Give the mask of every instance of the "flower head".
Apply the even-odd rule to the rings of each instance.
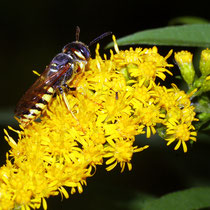
[[[115,40],[115,54],[112,50],[110,59],[105,55],[103,60],[99,53],[99,45],[97,45],[95,58],[90,59],[84,73],[78,76],[72,81],[71,86],[76,87],[76,91],[70,92],[66,95],[70,111],[66,107],[61,95],[57,95],[49,106],[44,112],[40,122],[35,121],[20,131],[8,128],[18,133],[18,143],[5,130],[6,140],[11,147],[7,164],[0,169],[0,201],[2,209],[14,208],[14,206],[21,206],[26,209],[33,208],[40,208],[41,202],[45,210],[47,206],[45,198],[60,193],[68,199],[69,195],[65,187],[69,187],[71,195],[76,192],[82,193],[88,177],[93,176],[97,166],[106,163],[108,171],[113,169],[119,163],[122,172],[127,164],[129,171],[133,168],[131,162],[133,154],[148,149],[148,144],[141,147],[134,146],[135,136],[146,133],[147,138],[156,133],[156,127],[161,125],[165,127],[168,145],[174,141],[178,141],[176,149],[182,144],[185,152],[188,139],[195,141],[196,134],[192,123],[195,119],[194,109],[190,104],[189,96],[174,85],[169,89],[156,83],[157,76],[163,80],[167,77],[164,73],[172,74],[167,68],[172,66],[166,62],[172,51],[164,57],[159,54],[156,47],[150,49],[132,48],[120,52]]]
[[[192,57],[193,57],[192,53],[191,53],[187,51],[180,51],[182,52],[175,53],[175,59],[180,69],[181,73],[182,76],[187,83],[187,84],[191,85],[192,84],[194,79],[195,73],[194,67],[192,61]]]
[[[196,138],[197,134],[194,130],[196,129],[191,125],[189,125],[185,123],[178,123],[180,122],[174,119],[172,119],[168,121],[166,125],[167,127],[166,135],[167,135],[166,141],[168,141],[167,145],[169,145],[173,142],[176,141],[177,143],[174,149],[176,150],[182,145],[184,152],[187,152],[187,147],[186,142],[190,140],[196,141]]]
[[[106,154],[104,157],[109,158],[106,162],[107,165],[109,165],[107,168],[108,171],[112,170],[117,164],[118,163],[120,163],[121,171],[122,172],[123,172],[126,164],[127,162],[128,169],[131,170],[132,168],[132,166],[130,162],[133,154],[134,152],[138,152],[143,151],[143,150],[148,148],[149,146],[147,145],[141,148],[137,148],[137,146],[133,146],[133,142],[129,139],[123,140],[125,139],[115,139],[114,142],[111,138],[108,142],[110,144],[105,148]]]
[[[202,75],[206,76],[210,74],[210,49],[206,49],[201,52],[200,66],[200,70],[202,74]]]

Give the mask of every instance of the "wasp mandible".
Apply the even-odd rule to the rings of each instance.
[[[106,36],[110,35],[112,32],[107,32],[98,37],[92,41],[87,45],[79,41],[79,36],[80,30],[77,25],[76,32],[76,41],[69,43],[63,47],[62,52],[56,55],[49,64],[44,71],[29,89],[25,93],[21,98],[17,104],[15,110],[15,114],[19,119],[22,126],[25,127],[31,122],[39,117],[43,111],[51,101],[55,93],[58,92],[61,94],[64,94],[64,88],[70,89],[68,85],[75,77],[78,74],[85,71],[85,66],[86,66],[91,55],[90,53],[89,46],[90,46]]]

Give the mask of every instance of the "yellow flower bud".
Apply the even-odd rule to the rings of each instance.
[[[190,85],[193,83],[193,82],[195,74],[194,65],[193,67],[192,58],[193,57],[192,53],[191,53],[187,51],[180,51],[182,52],[175,53],[175,59],[180,69],[181,73],[182,76],[189,86]]]
[[[202,88],[202,92],[206,92],[210,91],[210,77],[209,76],[207,77],[206,78],[203,83]]]
[[[209,74],[210,74],[210,49],[206,49],[201,52],[200,66],[200,70],[203,76],[204,74],[205,76]]]

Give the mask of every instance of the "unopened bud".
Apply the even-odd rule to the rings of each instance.
[[[210,74],[210,49],[206,49],[201,52],[200,66],[200,70],[202,74],[202,75],[206,76],[206,75]]]
[[[190,85],[192,84],[194,79],[195,73],[194,67],[192,61],[192,57],[193,57],[192,53],[191,53],[187,51],[180,51],[182,52],[175,53],[175,59],[180,69],[181,74],[184,80],[186,81],[188,85]]]
[[[206,92],[210,91],[210,76],[206,77],[206,78],[203,83],[202,88],[202,92]]]

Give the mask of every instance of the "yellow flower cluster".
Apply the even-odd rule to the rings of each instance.
[[[165,140],[168,141],[167,145],[176,142],[175,150],[182,144],[185,153],[187,149],[186,142],[190,140],[196,141],[196,133],[192,124],[195,119],[195,112],[188,96],[174,85],[169,89],[156,83],[156,78],[165,79],[165,73],[172,73],[165,68],[173,66],[166,62],[172,51],[165,58],[159,54],[156,47],[149,49],[143,49],[139,48],[120,51],[115,41],[115,54],[112,50],[109,60],[105,54],[103,59],[99,54],[99,44],[96,50],[96,57],[90,60],[84,73],[76,78],[71,85],[77,86],[76,91],[68,92],[67,97],[72,112],[70,113],[65,105],[61,95],[56,96],[43,115],[40,122],[33,122],[27,127],[20,131],[9,128],[18,134],[18,143],[5,131],[5,137],[11,147],[7,159],[6,165],[0,168],[0,209],[10,209],[21,206],[21,209],[39,208],[41,204],[47,210],[47,204],[45,198],[61,193],[64,197],[69,198],[68,193],[64,187],[71,187],[71,195],[77,191],[81,193],[88,177],[93,176],[97,165],[101,165],[105,161],[108,171],[113,169],[119,163],[122,172],[127,164],[128,170],[132,169],[131,161],[133,153],[143,151],[148,145],[141,147],[135,146],[135,136],[146,132],[147,138],[156,133],[157,126],[165,128]]]

